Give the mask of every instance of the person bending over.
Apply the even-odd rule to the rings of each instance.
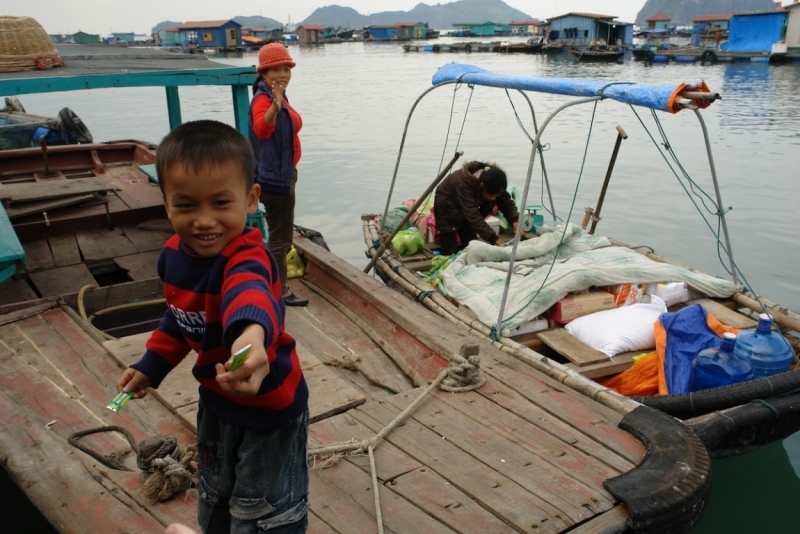
[[[479,237],[488,243],[495,245],[502,245],[503,241],[484,219],[497,207],[516,232],[519,218],[518,211],[507,190],[507,180],[505,172],[496,165],[475,161],[464,164],[460,170],[455,171],[446,177],[436,189],[434,207],[437,234],[440,244],[441,255],[450,255],[467,246],[469,242]],[[460,246],[457,241],[457,235],[460,240]]]

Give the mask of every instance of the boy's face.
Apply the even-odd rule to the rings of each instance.
[[[242,233],[246,224],[247,215],[255,213],[257,209],[260,187],[254,184],[248,192],[241,168],[232,161],[202,167],[195,172],[179,162],[170,167],[168,179],[164,183],[163,199],[168,216],[176,232],[183,241],[202,257],[212,257],[220,254],[227,244]]]

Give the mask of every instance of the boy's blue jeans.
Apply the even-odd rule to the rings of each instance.
[[[308,492],[309,485],[306,458],[309,418],[308,409],[286,429],[264,431],[245,428],[228,423],[204,408],[201,402],[198,411],[197,421],[198,437],[198,522],[204,534],[216,533],[247,534],[266,532],[273,534],[305,533],[307,528]]]

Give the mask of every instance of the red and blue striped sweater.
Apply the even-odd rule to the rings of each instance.
[[[178,365],[192,348],[199,354],[192,372],[200,384],[199,393],[202,404],[222,419],[243,427],[267,430],[287,427],[307,407],[308,391],[300,366],[293,337],[284,330],[285,307],[281,295],[281,286],[275,261],[265,247],[258,231],[248,227],[241,235],[230,242],[218,256],[209,258],[200,257],[176,236],[169,239],[160,254],[157,269],[162,280],[168,308],[158,327],[149,338],[144,356],[131,367],[147,375],[152,387],[157,388],[168,373]],[[215,364],[227,362],[237,332],[249,323],[257,323],[264,328],[266,350],[270,364],[270,372],[264,379],[257,394],[249,396],[235,396],[225,393],[216,382]]]

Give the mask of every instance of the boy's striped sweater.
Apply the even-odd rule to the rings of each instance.
[[[231,241],[217,257],[201,258],[175,235],[166,242],[158,261],[158,274],[164,282],[164,291],[168,308],[158,327],[147,342],[147,349],[140,361],[131,366],[147,376],[153,388],[157,387],[168,373],[177,366],[192,348],[199,354],[192,372],[200,384],[199,393],[203,405],[224,420],[243,427],[266,430],[286,427],[306,409],[308,391],[300,366],[293,339],[284,329],[285,306],[281,297],[281,285],[275,260],[265,247],[259,231],[247,227],[242,235]],[[216,382],[215,364],[229,360],[232,342],[246,325],[256,323],[264,328],[266,350],[270,364],[270,372],[264,379],[257,394],[250,396],[235,396],[225,393]]]

